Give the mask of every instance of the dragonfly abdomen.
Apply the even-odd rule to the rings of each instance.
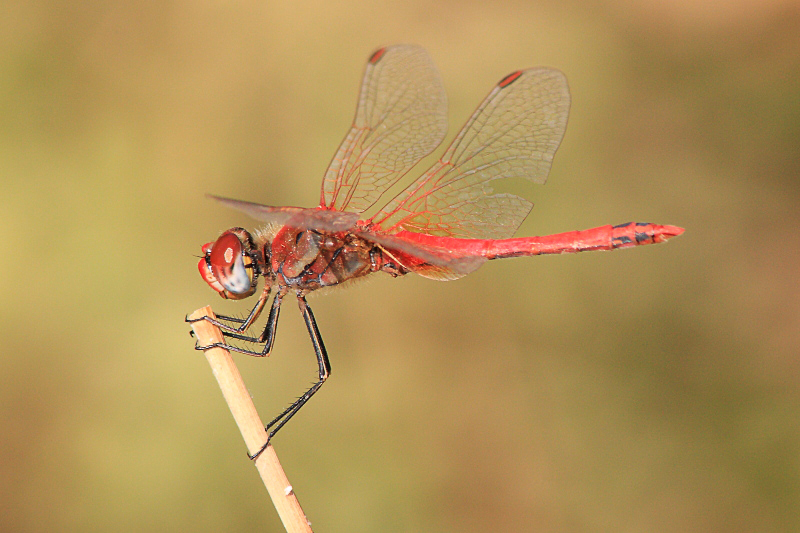
[[[485,258],[490,259],[535,255],[571,253],[598,250],[610,250],[648,244],[661,243],[684,232],[682,228],[648,223],[629,222],[614,226],[608,225],[586,230],[568,232],[546,236],[517,238],[492,241],[487,247]]]

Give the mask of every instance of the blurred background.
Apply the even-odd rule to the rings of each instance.
[[[517,235],[540,235],[636,220],[681,225],[687,233],[669,244],[616,252],[495,261],[456,283],[377,275],[369,282],[310,299],[332,360],[333,378],[276,439],[275,448],[315,529],[328,532],[647,531],[800,531],[800,184],[800,4],[784,0],[676,1],[627,0],[482,2],[362,1],[334,2],[12,2],[0,6],[0,182],[2,351],[0,357],[0,531],[282,531],[203,355],[194,352],[184,314],[211,303],[217,312],[245,313],[251,302],[223,302],[203,283],[195,269],[201,246],[229,227],[258,224],[203,197],[209,192],[274,205],[316,206],[322,174],[352,119],[364,61],[378,46],[409,41],[426,47],[441,70],[450,101],[451,137],[496,82],[515,69],[543,65],[560,68],[569,78],[573,101],[568,130],[546,185],[521,189],[537,205]],[[288,300],[270,359],[236,358],[265,421],[314,381],[317,365],[301,317]]]

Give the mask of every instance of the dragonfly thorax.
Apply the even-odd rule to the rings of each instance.
[[[339,284],[343,282],[362,277],[379,269],[375,257],[381,251],[371,243],[351,233],[345,232],[329,232],[313,229],[284,226],[276,234],[271,245],[270,269],[275,275],[277,284],[294,288],[305,292]]]

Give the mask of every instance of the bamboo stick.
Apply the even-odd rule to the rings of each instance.
[[[222,348],[212,348],[204,352],[251,456],[260,450],[267,438],[267,434],[240,374],[229,352]],[[303,511],[273,448],[270,444],[254,462],[287,532],[291,533],[312,532],[310,525]],[[204,346],[225,341],[218,327],[204,320],[191,323],[199,345]],[[187,318],[196,319],[205,316],[216,318],[210,307],[205,307],[194,312]]]

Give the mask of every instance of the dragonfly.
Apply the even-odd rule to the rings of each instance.
[[[267,442],[251,459],[256,458],[280,429],[306,404],[332,373],[323,339],[305,296],[319,289],[340,285],[381,271],[395,277],[413,273],[435,280],[458,280],[492,259],[616,249],[663,242],[684,232],[681,227],[634,222],[538,237],[512,237],[532,209],[532,203],[516,194],[494,192],[495,181],[517,178],[543,184],[565,131],[571,99],[564,73],[547,67],[513,71],[496,84],[433,166],[367,218],[364,213],[380,203],[386,192],[441,143],[447,130],[447,102],[442,80],[427,51],[415,45],[396,45],[378,49],[369,57],[363,76],[354,121],[324,174],[319,206],[312,208],[270,206],[211,195],[223,205],[237,209],[266,224],[254,232],[238,227],[225,231],[213,242],[205,243],[198,267],[202,278],[224,299],[240,300],[255,295],[260,277],[264,285],[250,313],[244,318],[228,316],[202,317],[220,328],[226,341],[208,346],[195,346],[199,351],[217,347],[262,358],[272,352],[281,304],[288,294],[295,296],[311,339],[318,365],[318,381],[266,426]],[[257,336],[249,331],[274,293],[264,329]],[[241,342],[244,347],[228,343],[231,338]]]

